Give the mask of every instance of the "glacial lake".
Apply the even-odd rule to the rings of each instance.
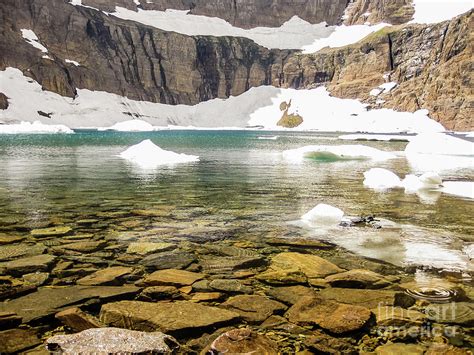
[[[335,133],[301,133],[250,131],[166,131],[140,133],[79,131],[71,135],[0,135],[0,234],[28,235],[32,229],[56,226],[69,226],[75,235],[91,235],[100,238],[121,240],[125,243],[132,237],[150,236],[179,239],[204,243],[219,239],[256,240],[274,237],[320,239],[337,245],[362,256],[385,261],[400,266],[428,267],[453,269],[463,272],[474,271],[470,256],[474,239],[473,200],[432,191],[421,195],[405,193],[401,188],[382,193],[363,187],[364,171],[377,167],[392,170],[401,177],[411,173],[422,173],[419,167],[409,163],[401,153],[396,159],[382,161],[358,160],[309,159],[296,163],[284,158],[282,152],[308,145],[336,145],[361,144],[392,152],[403,152],[407,142],[361,142],[341,141]],[[118,155],[128,147],[148,138],[163,149],[200,156],[200,162],[148,170],[142,169],[121,159]],[[383,220],[379,229],[368,226],[311,228],[301,224],[300,217],[321,202],[342,209],[347,216],[372,216]],[[446,170],[441,173],[443,180],[474,180],[473,166],[455,170]]]

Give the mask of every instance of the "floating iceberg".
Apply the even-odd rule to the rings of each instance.
[[[155,130],[153,126],[149,123],[145,121],[141,120],[127,120],[129,121],[119,122],[110,127],[102,128],[98,129],[102,131],[107,130],[119,131],[124,132],[146,132],[153,131]]]
[[[260,136],[256,138],[259,140],[276,140],[280,137],[278,136]]]
[[[344,215],[344,212],[338,208],[325,204],[319,204],[314,208],[305,214],[300,219],[307,224],[312,225],[338,225],[341,221]]]
[[[50,125],[44,124],[39,121],[29,122],[22,121],[18,124],[8,124],[0,125],[0,134],[49,134],[56,133],[71,134],[75,132],[64,125]]]
[[[129,148],[120,154],[120,157],[145,169],[152,169],[162,165],[173,165],[183,163],[195,162],[199,161],[199,156],[180,154],[170,151],[164,150],[156,145],[150,140],[145,140],[140,143]]]
[[[444,193],[451,195],[473,199],[474,199],[474,181],[449,181],[443,183],[443,188],[440,190]]]
[[[396,158],[394,154],[363,145],[343,145],[335,146],[315,145],[311,145],[300,148],[284,151],[283,154],[286,159],[296,162],[301,162],[306,158],[326,162],[330,162],[350,160],[375,160],[379,161]]]
[[[410,174],[406,176],[404,180],[402,181],[401,186],[404,187],[407,193],[414,192],[425,189],[436,189],[440,188],[443,182],[440,176],[436,173],[432,172],[429,172],[424,174],[419,177],[415,175]]]
[[[405,135],[392,135],[370,134],[348,134],[346,135],[342,135],[338,137],[339,139],[343,140],[366,141],[386,141],[405,142],[409,142],[415,136]]]
[[[441,133],[422,133],[410,140],[410,141],[405,150],[405,154],[426,154],[447,155],[470,156],[474,156],[474,143],[464,139],[455,137]]]
[[[366,187],[377,190],[385,190],[397,187],[400,187],[402,183],[400,179],[397,175],[390,171],[386,169],[378,168],[374,168],[364,173],[365,179],[363,183]]]

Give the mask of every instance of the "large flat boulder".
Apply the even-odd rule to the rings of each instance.
[[[336,334],[341,334],[357,330],[361,328],[367,323],[371,316],[370,310],[364,307],[344,304],[325,300],[318,297],[304,297],[289,309],[286,315],[290,322],[302,325],[317,325],[324,329]]]
[[[198,273],[191,272],[183,270],[171,269],[165,270],[160,270],[153,273],[149,275],[145,278],[144,283],[148,286],[170,285],[179,286],[186,286],[191,285],[195,282],[204,278],[205,275]]]
[[[26,349],[33,347],[37,345],[41,344],[41,341],[33,330],[27,329],[9,329],[11,330],[0,331],[0,354],[14,354]]]
[[[276,312],[284,312],[287,308],[284,304],[258,295],[238,295],[230,298],[220,306],[238,313],[245,320],[250,323],[261,323]]]
[[[327,288],[320,291],[319,296],[324,299],[331,300],[341,303],[363,306],[372,309],[384,306],[397,306],[405,308],[412,306],[416,301],[411,297],[402,292],[387,290],[372,290],[360,289],[338,288]]]
[[[331,275],[326,277],[325,281],[333,287],[353,288],[360,289],[379,289],[390,285],[390,281],[385,278],[384,276],[379,274],[372,271],[361,269],[354,269],[346,272]]]
[[[153,303],[136,301],[122,301],[103,305],[100,312],[100,320],[107,325],[115,327],[146,331],[153,331],[158,330],[166,333],[171,332],[183,332],[226,324],[239,319],[240,315],[238,313],[220,308],[207,306],[198,303],[187,301]]]
[[[69,306],[83,303],[91,299],[99,299],[104,302],[115,298],[128,297],[138,293],[139,288],[132,286],[121,286],[117,287],[111,286],[74,286],[70,287],[43,287],[38,289],[38,291],[10,301],[0,303],[0,312],[14,312],[23,318],[23,322],[27,323],[31,321],[54,315]]]
[[[345,271],[334,264],[318,256],[309,254],[305,254],[294,252],[283,252],[273,257],[271,261],[270,268],[264,273],[260,274],[258,278],[264,281],[274,279],[278,280],[278,278],[284,279],[285,275],[293,275],[302,274],[309,279],[314,278],[323,278],[327,276]]]
[[[90,329],[71,335],[57,335],[50,338],[46,341],[46,346],[48,350],[55,353],[78,354],[107,354],[111,355],[128,354],[171,354],[175,350],[179,348],[178,342],[171,336],[158,332],[153,332],[149,333],[117,328],[102,328],[98,329]]]
[[[111,267],[96,271],[96,272],[78,280],[76,284],[83,285],[90,285],[88,286],[97,285],[114,285],[120,284],[120,278],[126,275],[132,273],[133,269],[129,267],[116,266],[118,267]]]
[[[14,260],[0,263],[0,274],[3,270],[4,273],[13,275],[18,276],[34,272],[43,271],[47,271],[55,260],[56,258],[55,256],[46,254],[40,254],[42,255],[37,255]]]
[[[214,354],[253,354],[270,355],[279,353],[277,344],[265,336],[257,333],[249,329],[234,329],[223,334],[213,341],[209,348],[210,352]]]

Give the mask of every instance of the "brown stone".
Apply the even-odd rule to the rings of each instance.
[[[41,343],[41,340],[37,336],[35,332],[31,330],[19,329],[9,329],[11,330],[0,331],[0,353],[5,354],[10,354],[17,353],[21,351],[26,349],[31,348]]]
[[[320,331],[315,331],[312,335],[307,337],[304,342],[305,346],[311,349],[321,353],[328,354],[348,354],[355,355],[359,352],[348,342],[346,340],[332,337]]]
[[[6,329],[15,327],[21,324],[22,318],[15,313],[13,312],[4,311],[6,312],[0,312],[0,329]]]
[[[183,270],[171,269],[165,270],[160,270],[153,273],[147,276],[144,281],[145,284],[151,286],[163,285],[186,286],[191,285],[195,282],[204,278],[205,275],[197,273],[187,271]]]
[[[267,295],[272,297],[281,302],[292,305],[298,302],[302,297],[309,296],[313,296],[317,293],[310,288],[302,286],[289,286],[287,287],[278,287],[269,289],[265,291]]]
[[[105,269],[99,270],[93,273],[78,280],[76,284],[89,286],[96,285],[120,285],[120,278],[124,276],[133,272],[133,269],[129,267],[124,267],[118,266],[116,267],[110,267]]]
[[[210,302],[217,301],[223,297],[223,294],[218,292],[203,292],[201,293],[196,293],[192,295],[191,300],[191,301],[198,302]]]
[[[425,350],[423,346],[415,344],[393,343],[389,343],[391,344],[386,344],[376,348],[374,353],[377,355],[423,355]]]
[[[225,309],[207,306],[198,303],[187,301],[181,301],[169,303],[153,303],[133,301],[123,301],[103,305],[100,314],[100,320],[107,325],[122,328],[146,331],[153,331],[158,330],[166,333],[171,332],[187,332],[198,329],[221,325],[237,320],[240,314]]]
[[[79,332],[87,329],[104,327],[99,321],[99,320],[92,316],[84,312],[80,309],[76,307],[65,310],[57,313],[54,317],[59,320],[65,325],[72,329],[75,332]]]
[[[220,306],[238,313],[245,321],[252,323],[260,323],[272,315],[277,312],[282,312],[288,308],[285,305],[279,302],[271,300],[265,297],[257,295],[238,295],[230,298]]]
[[[376,289],[383,288],[390,285],[390,281],[389,281],[383,276],[372,271],[361,269],[355,269],[349,271],[329,276],[325,278],[325,281],[333,287],[353,288],[362,289],[360,288],[369,289]]]
[[[144,289],[140,295],[143,299],[148,300],[158,300],[171,299],[176,298],[180,296],[179,292],[177,288],[173,286],[151,286],[153,287],[148,287]]]
[[[225,354],[253,354],[272,355],[278,353],[278,345],[264,336],[256,333],[249,329],[235,329],[225,333],[212,342],[210,349],[212,353]]]
[[[372,309],[385,306],[397,306],[405,308],[412,306],[416,301],[411,297],[402,292],[391,291],[387,290],[373,290],[337,288],[327,288],[320,291],[319,296],[327,300],[332,300],[341,303],[363,306]]]
[[[371,314],[370,310],[364,307],[344,304],[331,301],[327,301],[317,297],[304,297],[289,309],[286,315],[290,322],[302,325],[307,324],[314,324],[332,332],[338,334],[349,332],[362,328],[370,318]]]

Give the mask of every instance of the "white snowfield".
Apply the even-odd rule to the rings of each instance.
[[[44,124],[39,121],[29,122],[23,121],[17,124],[4,125],[0,124],[0,135],[3,134],[45,134],[60,133],[71,134],[75,132],[64,125],[52,125]]]
[[[244,37],[252,40],[256,43],[267,48],[292,49],[300,49],[305,46],[311,44],[316,40],[322,38],[327,38],[335,30],[335,26],[327,27],[326,23],[312,24],[303,20],[296,15],[279,27],[272,28],[266,27],[258,27],[251,29],[244,29],[232,26],[231,24],[220,18],[186,14],[188,11],[168,10],[164,11],[148,10],[139,9],[135,11],[120,7],[116,7],[115,12],[109,14],[119,18],[134,21],[166,31],[170,31],[192,36],[197,35],[223,37],[221,36]]]
[[[442,125],[429,118],[426,110],[421,110],[414,113],[400,112],[389,109],[382,109],[367,111],[366,106],[357,100],[332,97],[324,87],[308,90],[280,89],[278,95],[272,98],[272,105],[264,105],[250,115],[249,126],[260,126],[270,130],[281,130],[277,123],[282,114],[280,110],[280,103],[291,101],[290,114],[298,114],[303,117],[303,122],[296,130],[312,130],[325,131],[387,133],[400,133],[439,132],[444,130]]]
[[[29,29],[21,29],[22,37],[31,45],[36,48],[40,50],[44,53],[48,53],[48,52],[47,48],[43,45],[41,43],[35,32]],[[43,56],[49,59],[51,59],[47,56]]]
[[[199,157],[194,155],[179,154],[174,152],[165,150],[154,144],[151,140],[147,139],[136,145],[132,146],[120,154],[120,157],[138,166],[143,169],[154,169],[164,165],[168,166],[172,166],[177,164],[195,162],[199,161]]]
[[[326,145],[311,145],[295,149],[287,150],[283,152],[284,158],[291,162],[300,163],[307,159],[326,161],[366,160],[380,161],[397,158],[395,154],[394,154],[363,145],[336,145],[332,146]]]
[[[52,117],[47,119],[49,124],[63,124],[72,128],[94,128],[103,127],[113,129],[114,124],[130,121],[131,114],[140,119],[118,125],[119,129],[141,130],[144,124],[140,121],[148,122],[154,129],[173,128],[218,128],[231,127],[235,129],[249,127],[271,130],[287,130],[276,125],[281,118],[280,103],[292,101],[290,113],[299,113],[304,119],[303,124],[293,130],[310,131],[369,132],[373,133],[430,132],[445,131],[441,125],[428,117],[425,111],[410,113],[398,112],[386,109],[367,111],[365,105],[356,100],[332,98],[324,87],[311,90],[280,89],[266,86],[251,89],[244,94],[226,99],[214,99],[191,106],[181,105],[177,106],[133,100],[110,93],[78,89],[76,99],[64,97],[54,93],[42,90],[39,84],[26,76],[18,69],[8,68],[0,73],[0,89],[9,99],[9,106],[7,110],[0,110],[0,119],[6,123],[16,123],[20,121],[45,120],[37,111],[50,112]]]
[[[413,0],[415,11],[414,18],[411,22],[420,24],[425,23],[427,24],[432,23],[436,23],[449,20],[474,8],[474,2],[471,0]]]

